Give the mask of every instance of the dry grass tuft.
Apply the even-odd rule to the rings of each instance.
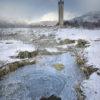
[[[65,39],[66,40],[61,40],[59,44],[62,45],[66,44],[70,44],[75,43],[75,40]]]
[[[8,64],[1,67],[0,70],[0,77],[1,77],[11,72],[15,71],[19,68],[24,66],[27,65],[35,64],[37,62],[33,60],[34,61],[26,60],[21,60],[23,61],[18,61],[11,63]]]
[[[88,79],[90,75],[95,72],[98,71],[98,68],[93,68],[93,66],[85,66],[81,67],[81,69],[87,77]]]
[[[77,45],[75,45],[79,48],[84,48],[88,46],[87,44],[89,44],[89,42],[85,40],[81,39],[80,38],[77,42]]]
[[[27,51],[21,51],[20,53],[19,51],[17,58],[23,59],[26,58],[30,58],[34,57],[38,55],[38,51],[29,52]]]
[[[85,95],[84,95],[82,90],[81,89],[81,85],[79,83],[77,86],[76,84],[75,90],[77,94],[77,100],[85,100]]]
[[[60,71],[64,69],[64,65],[62,64],[55,64],[53,65],[56,70]]]

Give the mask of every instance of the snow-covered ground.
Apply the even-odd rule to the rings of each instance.
[[[16,60],[20,60],[18,59],[12,59],[12,56],[16,56],[17,55],[19,51],[34,51],[35,49],[35,47],[33,45],[29,44],[25,44],[21,41],[11,40],[3,40],[5,41],[1,40],[0,43],[0,62],[2,62],[1,65],[1,67],[3,63],[4,64],[16,61]]]
[[[98,73],[94,73],[90,76],[89,80],[84,80],[82,83],[82,88],[83,92],[86,96],[86,100],[100,100],[100,76],[98,75],[96,74]]]
[[[98,39],[100,36],[100,30],[92,30],[84,29],[80,28],[80,29],[73,28],[69,28],[67,29],[59,29],[57,33],[56,34],[57,38],[66,39],[66,38],[71,39],[77,39],[75,40],[80,39],[85,39],[90,41]]]
[[[88,58],[88,62],[86,62],[90,65],[93,65],[93,67],[98,68],[100,69],[100,30],[95,30],[79,29],[60,29],[57,33],[57,38],[61,38],[62,40],[67,38],[69,39],[73,39],[77,40],[80,39],[84,39],[90,42],[90,46],[89,47],[85,49],[87,60]],[[100,100],[100,75],[96,75],[98,74],[96,72],[92,74],[88,80],[84,80],[81,85],[82,85],[82,90],[86,97],[86,100]]]
[[[100,49],[99,51],[100,47],[100,30],[94,30],[80,29],[76,29],[72,28],[74,29],[59,29],[57,33],[56,32],[56,37],[59,38],[63,39],[61,40],[66,39],[76,39],[74,40],[82,39],[86,40],[90,42],[90,45],[87,49],[86,47],[86,52],[88,52],[86,56],[88,57],[88,64],[93,65],[96,67],[100,68]]]
[[[44,48],[49,52],[58,52],[57,48]]]
[[[86,55],[87,59],[88,57],[88,62],[86,62],[90,65],[94,65],[92,66],[100,69],[100,37],[100,30],[96,30],[80,29],[71,28],[67,29],[58,29],[58,31],[55,27],[55,29],[24,29],[16,29],[16,31],[13,30],[15,29],[3,30],[0,29],[0,33],[1,31],[4,35],[7,31],[9,35],[10,34],[12,30],[13,35],[15,33],[23,34],[24,35],[28,34],[28,38],[31,37],[30,41],[33,37],[29,36],[33,34],[34,34],[38,36],[41,35],[48,35],[52,34],[56,36],[56,40],[59,40],[59,37],[61,40],[66,39],[73,39],[77,40],[80,39],[84,39],[90,42],[90,46],[85,49]],[[21,41],[15,40],[0,40],[0,63],[6,62],[6,63],[14,61],[15,60],[11,58],[11,56],[15,56],[18,52],[19,51],[31,51],[35,50],[35,49],[34,45],[30,44],[26,44]],[[86,100],[99,100],[100,96],[100,77],[96,72],[92,74],[88,80],[84,80],[81,85],[82,85],[82,89],[84,93],[86,96]],[[72,46],[70,45],[61,45],[50,48],[52,47],[43,48],[45,49],[49,52],[58,52],[58,49],[56,48],[61,48],[65,49],[69,46]]]

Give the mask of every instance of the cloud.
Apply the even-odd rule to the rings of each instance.
[[[100,10],[100,0],[77,0],[79,4],[81,9],[83,9],[83,10],[88,12],[91,11],[96,11]]]
[[[57,21],[58,19],[58,13],[56,12],[50,12],[48,13],[43,15],[40,19],[40,21]],[[77,14],[65,11],[64,14],[64,19],[67,20],[74,18],[76,15]]]
[[[58,17],[57,13],[53,12],[49,12],[49,13],[43,15],[40,19],[40,21],[55,21],[56,20],[57,22]]]
[[[58,8],[58,4],[57,1],[59,0],[0,0],[0,19],[2,16],[2,19],[6,19],[7,17],[7,19],[22,20],[26,20],[31,21],[31,20],[35,22],[38,21],[46,21],[50,20],[51,21],[58,20],[58,11],[57,13]],[[64,15],[64,19],[67,20],[68,20],[74,17],[80,16],[80,14],[83,14],[89,12],[89,11],[100,10],[100,0],[64,0],[65,3],[64,4],[65,11]]]

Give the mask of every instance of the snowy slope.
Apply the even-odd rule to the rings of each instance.
[[[97,12],[90,12],[82,16],[78,17],[75,18],[69,21],[66,21],[65,24],[67,26],[82,27],[87,28],[100,28],[100,11],[95,11]]]
[[[75,18],[72,20],[75,20],[79,22],[100,22],[100,11],[96,12],[90,12],[80,17]]]

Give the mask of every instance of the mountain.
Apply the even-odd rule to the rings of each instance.
[[[63,24],[67,27],[71,26],[72,27],[78,27],[91,28],[100,28],[100,11],[95,11],[97,12],[90,12],[82,16],[75,18],[71,20],[63,22],[65,23]]]
[[[100,28],[100,11],[96,11],[94,12],[90,12],[82,16],[74,18],[70,20],[66,21],[64,21],[64,26],[67,27],[76,27],[91,28]],[[4,18],[0,18],[0,28],[26,28],[41,27],[45,27],[56,26],[57,25],[57,21],[42,21],[35,23],[30,23],[30,24],[24,21],[14,21],[10,19],[9,20]]]
[[[29,27],[29,25],[27,23],[23,22],[15,21],[3,19],[0,18],[0,28],[14,28],[19,27],[17,28],[24,27]]]
[[[49,27],[47,26],[51,27],[49,26],[55,26],[57,23],[57,21],[42,21],[35,23],[31,23],[29,24],[28,22],[24,21],[19,21],[15,20],[17,21],[14,20],[2,18],[0,18],[0,28],[26,28],[39,27]]]

